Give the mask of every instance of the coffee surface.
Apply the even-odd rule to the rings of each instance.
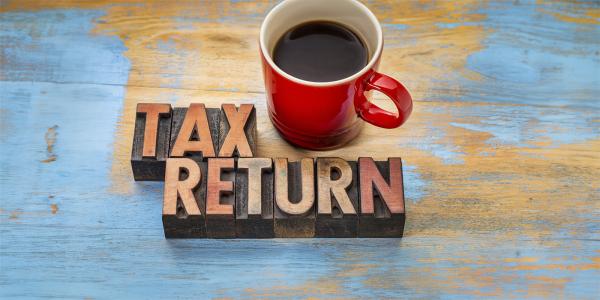
[[[304,80],[316,82],[326,82],[339,80],[351,76],[361,70],[368,62],[368,51],[361,39],[354,32],[340,24],[326,21],[314,21],[301,24],[291,29],[284,34],[277,43],[273,53],[274,62],[277,66],[290,75]]]

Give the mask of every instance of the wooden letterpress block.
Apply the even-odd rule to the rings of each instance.
[[[206,218],[207,236],[210,238],[236,238],[236,233],[234,212],[235,196],[234,190],[235,172],[235,162],[233,158],[210,158],[208,161],[208,172],[206,202]]]
[[[314,162],[312,158],[305,158],[298,162],[288,163],[287,158],[274,158],[275,172],[275,180],[274,231],[276,237],[282,238],[309,237],[314,237],[315,229],[315,192],[314,169]]]
[[[166,168],[162,219],[163,223],[164,233],[166,238],[206,238],[205,215],[206,172],[206,163],[202,162],[198,163],[188,158],[168,158],[166,164]]]
[[[315,226],[315,237],[356,237],[358,230],[358,216],[357,211],[359,210],[358,181],[357,166],[356,162],[348,162],[340,158],[317,158],[317,214]]]
[[[236,194],[236,203],[235,207],[236,213],[236,236],[240,238],[274,238],[273,223],[273,181],[272,158],[239,158],[237,161],[236,180],[235,184]]]
[[[374,162],[372,158],[359,158],[358,166],[359,168],[360,204],[361,210],[359,220],[359,226],[358,237],[402,237],[405,221],[405,211],[402,166],[401,158],[389,158],[387,162],[383,161]]]
[[[251,157],[255,156],[257,143],[256,138],[257,134],[256,117],[256,110],[252,104],[242,104],[237,110],[234,104],[222,104],[219,132],[219,146],[218,157]]]
[[[220,115],[220,109],[212,108],[205,109],[204,104],[192,104],[187,108],[173,108],[172,131],[170,142],[171,146],[170,157],[186,157],[191,158],[196,161],[201,161],[206,157],[215,157],[216,149],[215,145],[217,144],[219,139],[218,130]]]
[[[165,174],[165,161],[168,156],[169,150],[169,142],[171,131],[171,106],[168,104],[161,104],[139,103],[136,110],[136,116],[131,159],[131,164],[135,181],[163,181]]]

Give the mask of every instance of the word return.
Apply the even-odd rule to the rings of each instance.
[[[370,157],[361,157],[356,161],[348,161],[335,157],[304,158],[298,161],[290,161],[286,158],[256,158],[257,129],[256,110],[252,104],[224,104],[219,108],[206,108],[204,104],[192,104],[186,108],[180,107],[172,108],[170,104],[139,103],[137,107],[131,159],[133,174],[136,181],[164,181],[162,221],[166,238],[307,238],[314,237],[333,238],[337,237],[394,238],[402,237],[405,223],[405,206],[401,158],[391,157],[384,161],[376,161]]]

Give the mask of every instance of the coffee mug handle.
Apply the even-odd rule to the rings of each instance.
[[[360,117],[369,123],[382,128],[395,128],[401,126],[408,118],[412,111],[412,97],[404,86],[396,80],[386,75],[380,73],[374,72],[370,77],[365,80],[362,92],[372,90],[376,90],[383,93],[389,97],[395,105],[399,113],[397,114],[387,111],[370,102],[365,96],[359,97],[359,102],[357,106],[357,110]]]

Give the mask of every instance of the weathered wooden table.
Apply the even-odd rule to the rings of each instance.
[[[581,3],[536,1],[366,1],[384,26],[385,44],[381,71],[406,83],[416,100],[413,116],[403,128],[388,130],[367,126],[360,137],[345,148],[327,152],[304,151],[284,143],[267,119],[257,42],[260,21],[275,3],[244,1],[118,1],[54,1],[0,0],[0,199],[0,297],[109,298],[296,297],[380,298],[384,297],[477,298],[484,296],[550,298],[596,298],[600,293],[600,6],[595,0]],[[339,156],[348,159],[369,155],[379,158],[398,155],[404,159],[408,220],[404,239],[164,240],[161,221],[162,183],[134,183],[129,162],[135,104],[142,101],[184,105],[198,101],[217,108],[222,102],[255,103],[259,117],[259,155],[269,157]],[[389,104],[380,94],[378,104]]]

